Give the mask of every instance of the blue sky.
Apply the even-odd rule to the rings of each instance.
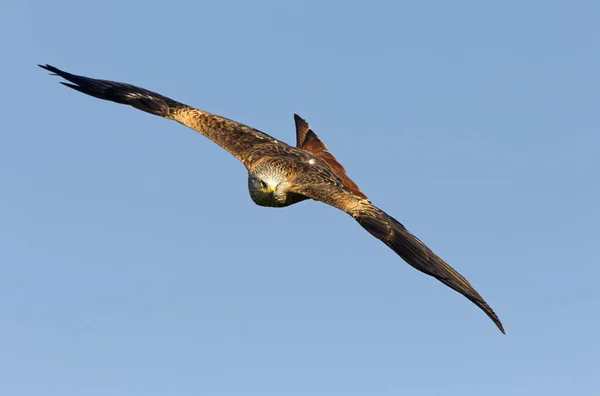
[[[420,2],[178,2],[82,2],[5,1],[0,18],[3,43],[0,166],[0,394],[13,395],[439,395],[595,395],[600,386],[600,273],[597,249],[600,238],[599,128],[600,78],[598,3],[590,1]],[[402,223],[469,279],[500,316],[508,333],[504,337],[483,313],[463,297],[413,269],[343,213],[316,202],[304,202],[282,210],[256,207],[248,197],[245,168],[217,145],[178,124],[68,90],[35,64],[47,62],[74,73],[132,83],[258,128],[282,140],[294,143],[293,112],[303,115],[371,200]]]

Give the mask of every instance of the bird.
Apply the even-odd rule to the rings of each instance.
[[[312,129],[305,119],[294,113],[297,145],[291,146],[259,130],[220,116],[189,106],[157,93],[126,83],[91,78],[72,74],[47,64],[38,66],[68,81],[61,84],[93,97],[131,106],[145,112],[175,121],[200,133],[224,149],[240,161],[248,170],[248,188],[250,196],[255,204],[266,207],[286,207],[305,200],[310,199],[324,203],[343,211],[353,217],[363,228],[390,248],[407,263],[419,271],[433,277],[464,296],[482,310],[495,324],[501,332],[505,333],[502,323],[496,314],[468,280],[443,260],[399,222],[373,204],[348,176],[346,171]]]

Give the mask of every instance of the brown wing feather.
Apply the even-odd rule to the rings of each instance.
[[[195,130],[213,141],[240,160],[245,164],[248,151],[255,145],[259,143],[275,141],[272,137],[258,130],[231,120],[191,107],[151,91],[128,84],[105,80],[95,79],[68,73],[49,65],[39,65],[74,84],[64,83],[61,84],[91,96],[101,99],[129,105],[146,112],[176,121]]]
[[[294,113],[294,118],[296,126],[297,147],[310,153],[324,160],[329,167],[347,186],[353,193],[363,198],[367,198],[365,194],[361,192],[358,186],[348,177],[344,168],[328,150],[327,146],[322,142],[310,127],[308,123],[298,115]]]
[[[294,186],[293,191],[308,197],[328,204],[345,211],[354,217],[360,225],[375,237],[383,242],[415,269],[434,277],[449,287],[463,295],[484,311],[500,330],[504,333],[503,325],[493,310],[467,280],[437,255],[422,242],[405,228],[402,224],[366,200],[356,196],[333,184],[313,184]]]

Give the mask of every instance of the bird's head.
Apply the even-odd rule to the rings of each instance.
[[[267,164],[256,166],[249,174],[248,181],[248,186],[251,198],[257,205],[264,206],[275,207],[286,206],[286,197],[288,182],[284,173],[276,167]]]

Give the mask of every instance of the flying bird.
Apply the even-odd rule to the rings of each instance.
[[[348,177],[344,168],[336,159],[303,118],[295,114],[296,146],[292,147],[256,129],[217,115],[191,107],[156,93],[130,84],[90,78],[69,73],[49,65],[38,65],[68,81],[60,84],[97,98],[131,106],[142,111],[176,121],[202,134],[236,157],[248,169],[248,187],[251,199],[258,205],[268,207],[285,207],[307,199],[312,199],[332,206],[349,214],[368,232],[388,246],[411,266],[420,271],[435,278],[466,297],[487,314],[503,334],[503,325],[492,309],[466,279],[438,256],[399,222],[374,205],[352,180]]]

